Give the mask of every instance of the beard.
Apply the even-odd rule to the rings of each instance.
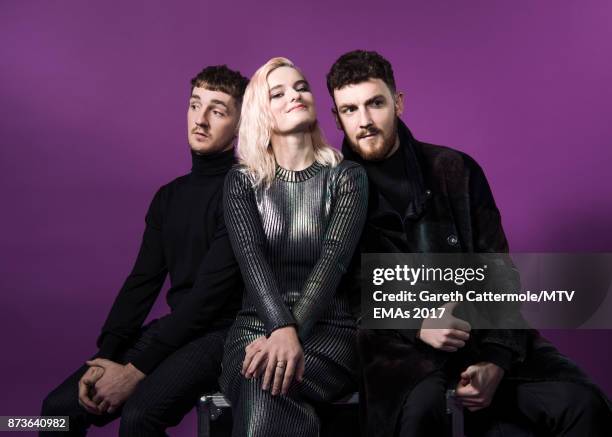
[[[352,139],[347,137],[350,148],[362,158],[367,161],[381,161],[387,158],[390,154],[396,143],[397,133],[397,118],[394,118],[393,126],[390,132],[384,132],[381,130],[376,128],[371,131],[378,135],[377,142],[371,146],[363,145],[358,144],[359,138],[357,138],[355,143]]]

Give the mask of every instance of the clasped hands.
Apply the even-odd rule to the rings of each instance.
[[[263,375],[262,390],[271,390],[271,395],[286,394],[293,381],[301,382],[304,374],[304,354],[295,327],[288,326],[277,329],[268,337],[260,337],[245,347],[245,356],[241,372],[244,377],[248,379]]]
[[[460,375],[460,380],[457,385],[455,395],[468,410],[473,412],[488,407],[504,374],[504,369],[490,362],[480,362],[469,366]],[[470,337],[471,325],[466,321],[455,317],[452,313],[458,303],[452,302],[445,305],[446,310],[442,319],[425,319],[417,335],[420,340],[436,349],[448,352],[455,352],[464,346]]]
[[[129,397],[133,392],[138,384],[146,375],[130,363],[124,365],[105,359],[96,358],[85,363],[90,366],[81,378],[78,385],[79,403],[85,410],[92,414],[101,415],[105,413],[111,414],[119,408]]]

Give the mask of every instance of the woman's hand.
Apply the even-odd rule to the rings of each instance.
[[[271,394],[276,395],[280,393],[286,394],[293,380],[301,381],[304,374],[304,355],[295,327],[291,326],[276,329],[265,341],[260,351],[253,361],[260,355],[267,361],[262,387],[263,390],[268,390],[271,386]]]
[[[267,364],[267,353],[262,353],[267,340],[265,336],[263,336],[258,338],[245,347],[245,356],[241,372],[244,377],[248,379],[255,377],[259,377],[265,369]]]

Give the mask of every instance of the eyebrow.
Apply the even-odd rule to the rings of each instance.
[[[292,87],[295,87],[299,85],[304,84],[308,85],[308,82],[304,79],[300,79],[293,84]],[[284,85],[280,84],[270,88],[270,92],[279,88],[282,88],[283,86]]]
[[[212,99],[211,102],[211,103],[220,105],[227,109],[229,109],[228,105],[224,102],[220,100],[216,99]]]
[[[365,101],[364,105],[366,106],[369,105],[375,101],[375,100],[380,99],[386,100],[384,95],[380,94],[379,94],[372,97]],[[339,106],[338,107],[339,110],[350,107],[354,107],[359,106],[356,104],[351,102],[349,103],[345,103]]]
[[[386,101],[385,97],[381,94],[374,96],[366,101],[365,104],[366,105],[368,105],[374,102],[375,100],[380,99],[384,100]]]
[[[210,103],[215,104],[222,106],[228,110],[229,110],[229,106],[224,102],[220,100],[216,99],[212,99],[210,102]],[[190,100],[196,100],[201,101],[201,100],[200,96],[192,94],[190,97]]]

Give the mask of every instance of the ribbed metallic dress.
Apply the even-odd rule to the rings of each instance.
[[[311,403],[333,401],[355,389],[356,352],[354,347],[355,321],[350,313],[347,295],[337,288],[359,239],[367,211],[367,177],[363,168],[354,162],[344,161],[334,168],[316,162],[303,171],[290,171],[277,166],[275,178],[268,189],[261,187],[253,188],[253,179],[245,167],[234,167],[226,176],[224,196],[225,219],[233,248],[239,263],[245,284],[243,307],[229,333],[225,347],[221,385],[223,392],[231,400],[234,417],[233,436],[265,437],[280,436],[318,436],[320,425]],[[301,383],[294,382],[287,395],[272,396],[261,389],[262,378],[246,380],[240,373],[247,345],[257,338],[286,325],[296,325],[305,356],[305,374]]]

